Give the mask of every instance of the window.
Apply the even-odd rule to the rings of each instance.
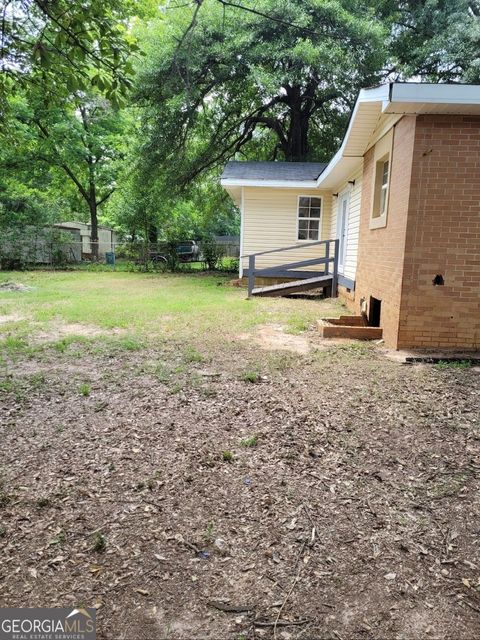
[[[380,215],[384,215],[386,213],[387,205],[388,189],[389,167],[389,161],[387,160],[383,162],[381,184],[380,207]]]
[[[371,189],[372,193],[370,215],[369,228],[373,230],[383,228],[387,226],[387,218],[389,214],[390,202],[390,188],[392,180],[392,170],[394,134],[394,127],[376,142],[373,150],[373,172]]]
[[[298,232],[297,239],[301,241],[314,241],[319,240],[320,233],[321,213],[321,198],[315,197],[300,196],[298,200]]]
[[[376,166],[374,192],[374,198],[372,214],[372,220],[385,221],[388,207],[389,181],[390,164],[388,154],[376,162]]]

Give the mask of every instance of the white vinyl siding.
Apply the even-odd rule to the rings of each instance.
[[[350,189],[349,208],[349,213],[347,231],[347,244],[344,269],[343,276],[355,281],[357,264],[359,234],[360,218],[360,212],[362,185],[363,166],[361,166],[356,173],[349,177],[349,181],[355,181],[355,185],[349,185],[348,181],[339,186],[339,193],[342,193],[346,188]],[[333,197],[333,201],[330,234],[331,239],[337,237],[337,209],[340,198]]]
[[[311,247],[305,246],[306,242],[298,241],[298,201],[300,196],[321,198],[321,231],[320,240],[330,238],[331,193],[317,190],[272,188],[252,187],[244,187],[243,200],[243,232],[242,255],[261,252],[294,245],[298,245],[298,249],[258,257],[255,264],[259,268],[324,256],[324,249],[322,245]],[[323,270],[323,264],[317,267],[307,266],[307,270]],[[248,268],[248,259],[242,259],[243,268]]]

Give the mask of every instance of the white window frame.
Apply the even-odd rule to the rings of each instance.
[[[323,210],[323,197],[319,195],[313,194],[300,194],[297,198],[296,223],[296,243],[306,243],[313,242],[321,240],[322,232]],[[304,217],[300,217],[300,198],[317,198],[320,202],[320,214],[319,218]],[[319,222],[318,235],[317,240],[307,239],[299,239],[299,224],[300,220],[318,220]]]
[[[380,182],[380,206],[379,215],[382,216],[386,215],[388,207],[388,201],[390,178],[390,157],[388,156],[382,163],[382,168]],[[384,182],[385,172],[385,165],[388,165],[387,170],[386,182]],[[383,207],[381,206],[383,200]]]
[[[370,216],[369,225],[369,229],[378,229],[387,226],[387,222],[390,200],[390,189],[392,176],[393,142],[394,126],[380,140],[376,142],[374,149],[373,168],[373,179]],[[387,183],[383,186],[383,170],[386,162],[388,162],[388,176]],[[385,193],[385,205],[383,210],[379,210],[383,193]]]

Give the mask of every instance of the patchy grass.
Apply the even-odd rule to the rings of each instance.
[[[437,368],[441,370],[450,369],[469,369],[472,365],[472,360],[459,360],[457,361],[439,361],[436,365]]]
[[[222,452],[222,460],[225,462],[229,462],[229,463],[233,462],[234,457],[232,452],[228,450],[226,450]]]
[[[248,438],[242,439],[240,443],[241,445],[242,446],[248,448],[255,447],[258,443],[259,436],[256,434]]]
[[[9,315],[14,313],[23,318],[22,322],[10,322],[0,326],[1,348],[10,352],[23,353],[36,336],[51,328],[54,334],[59,322],[68,325],[73,333],[78,328],[78,334],[50,340],[61,353],[67,351],[78,339],[100,341],[115,341],[120,348],[126,350],[140,350],[144,345],[144,340],[181,339],[191,341],[190,361],[200,361],[194,337],[201,336],[203,343],[211,344],[268,322],[273,318],[294,333],[305,331],[319,316],[341,313],[341,304],[331,301],[327,306],[307,300],[278,299],[270,298],[246,300],[245,290],[229,286],[230,276],[194,274],[152,274],[74,271],[70,272],[26,272],[15,274],[15,280],[32,287],[32,291],[0,293],[0,314]],[[12,280],[12,274],[0,275],[0,282]],[[120,335],[127,330],[128,336]]]
[[[257,371],[253,371],[249,370],[249,371],[244,372],[242,376],[243,381],[251,383],[257,383],[260,379],[261,377],[259,372]]]
[[[79,387],[79,392],[81,395],[86,397],[90,395],[91,391],[91,385],[87,383],[82,383]]]

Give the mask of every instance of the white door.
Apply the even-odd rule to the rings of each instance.
[[[339,196],[339,200],[337,216],[337,236],[339,240],[339,259],[338,268],[340,273],[344,274],[345,263],[347,248],[348,222],[349,210],[349,193],[345,192]]]

